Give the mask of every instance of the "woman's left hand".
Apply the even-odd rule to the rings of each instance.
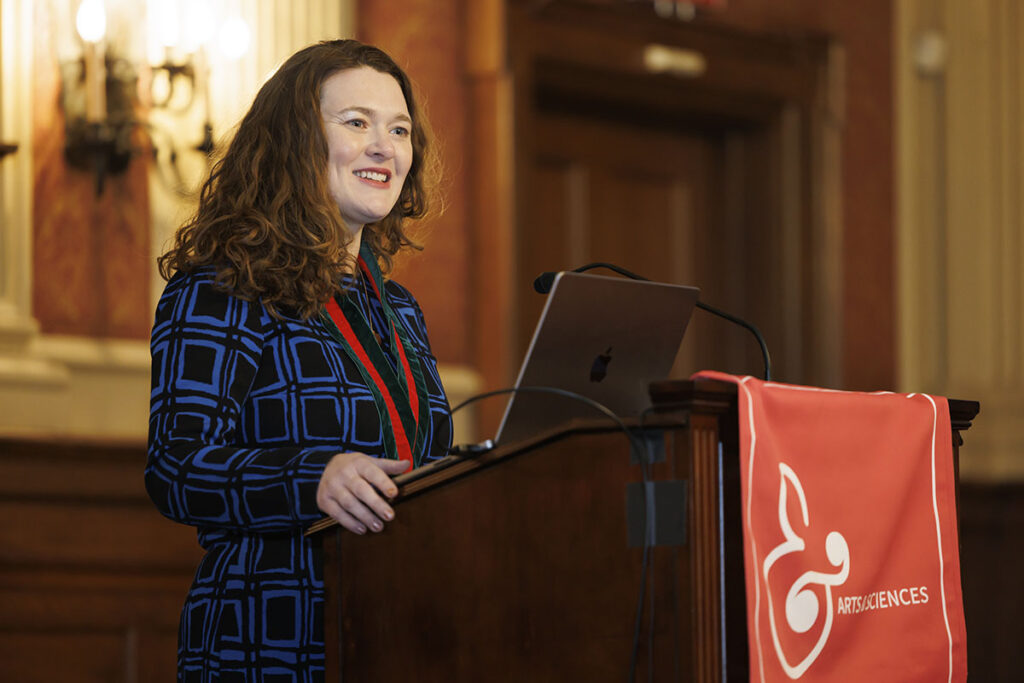
[[[382,531],[384,522],[394,519],[394,511],[382,495],[389,499],[393,498],[398,491],[391,477],[405,471],[411,465],[408,461],[380,459],[356,452],[347,452],[335,455],[328,463],[321,477],[317,491],[317,503],[320,509],[344,527],[358,534],[365,534],[368,529],[378,532]]]

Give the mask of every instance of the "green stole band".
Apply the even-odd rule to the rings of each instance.
[[[345,294],[334,298],[320,311],[320,318],[331,335],[341,346],[358,367],[364,382],[371,392],[382,427],[386,458],[410,461],[414,467],[420,466],[428,451],[427,436],[429,428],[430,412],[422,364],[404,325],[391,308],[383,289],[383,278],[376,260],[368,246],[362,244],[358,261],[361,273],[356,275],[366,278],[380,300],[390,330],[391,344],[398,356],[394,366],[388,359],[374,335],[371,325],[355,301]]]

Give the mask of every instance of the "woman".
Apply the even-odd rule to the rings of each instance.
[[[197,215],[178,231],[173,247],[160,260],[161,271],[169,281],[157,309],[152,338],[153,378],[146,487],[156,506],[170,519],[196,526],[205,553],[182,613],[178,663],[180,680],[323,680],[323,588],[318,553],[302,535],[305,526],[327,514],[355,533],[379,532],[395,515],[387,500],[398,492],[390,477],[446,453],[451,441],[450,413],[419,307],[407,289],[382,278],[396,252],[413,244],[404,231],[405,220],[424,216],[433,167],[427,125],[416,105],[408,78],[386,53],[347,39],[313,45],[293,55],[261,89],[225,155],[203,187]]]

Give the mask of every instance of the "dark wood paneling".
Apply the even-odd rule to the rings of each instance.
[[[31,662],[31,667],[26,666],[10,669],[4,664],[6,680],[24,682],[71,681],[127,681],[124,675],[125,663],[131,656],[125,634],[113,631],[90,630],[86,631],[57,633],[20,632],[11,634],[5,632],[0,640],[0,657],[5,661],[18,661]]]
[[[162,518],[146,496],[143,481],[145,446],[0,438],[0,680],[92,682],[174,680],[178,616],[201,552],[196,542],[194,530]]]
[[[828,37],[843,50],[841,81],[834,85],[843,105],[838,119],[829,123],[841,127],[842,286],[834,305],[842,312],[841,355],[842,388],[856,390],[892,389],[897,382],[895,234],[894,107],[893,45],[894,3],[888,0],[729,0],[721,7],[699,14],[692,22],[656,19],[651,3],[597,0],[553,0],[539,4],[530,0],[509,0],[509,4],[530,7],[591,5],[595,13],[615,11],[626,21],[642,22],[651,42],[664,42],[675,26],[684,25],[712,36],[718,31],[749,33],[752,46],[766,35],[785,36],[798,41],[810,34]],[[740,47],[736,52],[737,60],[751,54]],[[747,69],[748,73],[765,76],[765,71]]]
[[[842,128],[842,289],[835,304],[842,312],[842,388],[854,390],[892,389],[897,382],[895,233],[894,108],[893,46],[894,2],[884,0],[729,0],[724,11],[710,13],[704,18],[710,23],[753,32],[815,32],[831,36],[844,51],[841,93],[843,104],[841,120],[834,122]]]
[[[747,277],[765,283],[759,291],[747,293],[749,309],[769,312],[771,319],[755,321],[768,329],[769,340],[786,347],[778,360],[782,366],[802,361],[815,369],[808,376],[786,375],[790,381],[807,381],[851,389],[892,388],[896,383],[895,301],[892,135],[892,4],[879,0],[853,4],[839,0],[736,0],[687,22],[657,19],[651,4],[597,0],[507,1],[511,9],[538,19],[571,15],[567,31],[517,30],[512,21],[509,33],[511,64],[518,84],[532,77],[515,56],[547,42],[541,68],[549,85],[536,88],[543,98],[553,91],[593,109],[607,109],[607,103],[594,103],[592,93],[605,90],[624,95],[642,110],[654,101],[677,121],[684,120],[724,123],[763,119],[776,107],[779,88],[798,101],[814,86],[812,68],[801,77],[786,77],[785,63],[811,58],[825,38],[830,54],[829,84],[799,116],[812,126],[824,125],[835,132],[839,192],[827,202],[841,225],[835,264],[817,259],[814,234],[796,265],[815,276],[834,279],[828,287],[813,286],[797,304],[804,312],[782,316],[764,302],[778,284],[758,261],[746,261]],[[608,78],[639,71],[637,53],[620,48],[629,34],[640,34],[642,41],[673,44],[681,33],[696,50],[715,54],[706,76],[751,95],[740,107],[718,92],[687,83],[686,115],[670,104],[671,76],[639,80]],[[778,209],[760,197],[752,181],[776,182],[762,171],[745,175],[742,191],[767,212]],[[522,129],[530,109],[519,96],[515,105],[517,147],[530,144]],[[801,139],[815,178],[820,177],[822,157],[814,139]],[[827,345],[794,341],[791,336],[809,337],[808,330],[823,323],[829,326]],[[764,211],[754,209],[733,218],[736,223],[765,221]],[[723,55],[713,50],[724,34],[742,38]],[[801,189],[820,211],[821,196],[805,184]],[[590,62],[594,68],[565,70],[565,61]],[[516,169],[520,197],[526,196],[521,159]],[[745,155],[763,153],[765,146],[752,140]],[[744,236],[755,240],[773,233],[753,229]],[[520,339],[514,328],[533,322],[516,320],[511,324],[513,339]],[[528,283],[516,282],[515,287],[529,297]],[[572,40],[566,33],[588,33],[584,40]],[[509,312],[514,318],[520,315],[513,300]],[[517,210],[522,221],[524,205],[521,200]],[[807,275],[799,276],[806,288]]]
[[[1024,582],[1020,581],[1024,573],[1024,482],[1006,483],[962,482],[959,491],[961,562],[967,635],[968,665],[969,676],[971,681],[1014,681],[1020,678],[1020,649],[1024,639]],[[965,448],[970,449],[970,437],[968,433]]]
[[[715,219],[707,197],[721,177],[716,161],[717,142],[697,136],[683,136],[656,129],[636,130],[622,136],[623,121],[605,121],[559,113],[545,112],[537,116],[535,135],[537,152],[530,180],[528,214],[523,217],[520,233],[518,279],[524,290],[538,273],[594,261],[612,262],[656,280],[688,284],[699,281],[706,267],[695,259],[692,251],[700,239],[699,230]],[[522,299],[519,348],[525,350],[546,297],[531,292]],[[733,335],[719,339],[718,348],[737,349]],[[684,351],[691,360],[697,353]],[[742,359],[744,346],[739,344],[739,355]]]
[[[838,189],[826,184],[819,159],[824,155],[831,54],[827,38],[808,31],[792,34],[747,33],[709,24],[662,21],[642,7],[565,1],[542,4],[509,3],[510,55],[515,74],[517,227],[515,248],[517,290],[529,292],[531,280],[541,271],[570,268],[591,261],[615,262],[650,278],[700,286],[702,300],[756,323],[777,351],[774,376],[791,382],[835,386],[840,375],[838,304],[821,293],[840,291],[840,273],[819,263],[838,259],[838,239],[830,233],[820,203],[838,203]],[[677,369],[680,377],[708,367],[741,374],[761,374],[761,354],[745,332],[700,312],[694,316]],[[650,73],[642,63],[644,47],[656,42],[699,53],[708,64],[705,73],[689,78]],[[517,350],[523,352],[543,300],[529,293],[516,306]],[[561,178],[551,176],[554,168],[564,169]]]

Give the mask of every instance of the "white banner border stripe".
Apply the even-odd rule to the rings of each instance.
[[[944,573],[944,561],[941,528],[937,499],[936,458],[937,406],[933,398],[927,394],[909,394],[906,398],[913,398],[917,396],[923,396],[931,404],[933,412],[933,420],[931,440],[931,471],[932,505],[935,524],[939,563],[940,583],[940,591],[944,621],[948,644],[948,662],[949,670],[947,682],[952,683],[953,671],[953,642],[949,622]]]
[[[756,441],[756,432],[753,407],[753,398],[746,384],[753,377],[745,376],[739,380],[739,386],[743,391],[746,398],[747,410],[747,417],[751,436],[749,451],[747,483],[746,520],[745,522],[748,536],[750,540],[752,559],[756,566],[758,558],[751,517],[753,485],[753,469]],[[760,601],[760,580],[759,573],[755,571],[755,593],[754,632],[758,658],[758,663],[761,683],[765,682],[764,658],[760,635],[759,621]]]

